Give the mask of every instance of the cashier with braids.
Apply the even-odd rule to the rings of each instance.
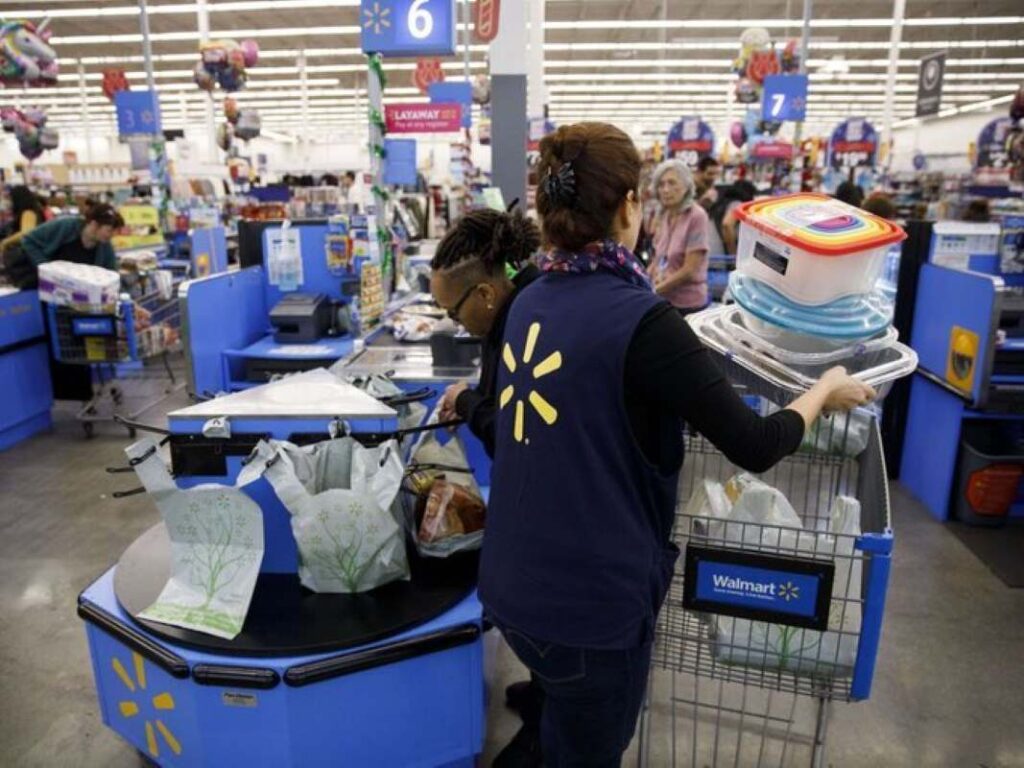
[[[540,276],[540,271],[529,261],[541,245],[540,233],[536,225],[517,212],[510,214],[482,208],[464,215],[441,242],[432,263],[431,291],[437,302],[453,320],[465,326],[469,332],[483,338],[480,382],[474,389],[461,382],[448,388],[440,402],[440,420],[463,419],[493,460],[497,409],[496,384],[506,320],[510,309],[520,292]],[[506,691],[507,705],[521,714],[524,725],[493,762],[494,768],[532,768],[541,766],[539,729],[543,692],[536,680],[512,684]],[[509,279],[507,267],[519,270]]]
[[[520,294],[508,313],[497,380],[498,404],[490,501],[480,568],[479,593],[486,613],[544,689],[541,734],[544,766],[618,766],[633,735],[648,676],[655,620],[671,579],[678,550],[670,541],[683,449],[683,421],[710,440],[730,461],[752,472],[763,472],[799,447],[805,430],[825,410],[847,410],[871,401],[875,392],[837,367],[785,409],[763,418],[746,406],[682,316],[652,290],[647,273],[633,254],[641,219],[640,158],[630,138],[618,128],[599,122],[565,126],[542,140],[537,201],[546,253],[538,262],[543,274]]]

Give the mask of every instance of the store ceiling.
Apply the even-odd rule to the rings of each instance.
[[[662,0],[548,0],[545,40],[545,77],[551,114],[556,123],[595,117],[616,122],[638,134],[663,132],[681,114],[700,114],[718,125],[740,114],[741,106],[730,104],[734,79],[729,69],[744,27],[764,23],[778,40],[799,36],[803,0],[669,0],[664,10]],[[261,110],[265,126],[283,135],[302,132],[297,52],[307,51],[310,124],[314,134],[360,132],[365,124],[365,64],[359,51],[358,0],[210,0],[212,37],[256,37],[262,52],[261,62],[250,72],[250,86],[236,98]],[[943,106],[947,112],[1008,97],[1024,80],[1024,8],[1020,0],[908,0],[897,84],[896,119],[913,116],[918,58],[939,49],[949,51]],[[79,61],[84,75],[91,130],[113,132],[113,111],[99,88],[104,67],[124,67],[133,85],[145,84],[137,5],[129,0],[106,0],[101,3],[70,0],[0,2],[0,17],[39,17],[48,11],[62,71],[57,89],[6,92],[15,103],[47,105],[53,123],[64,130],[82,130],[83,104],[79,83]],[[857,113],[881,120],[893,2],[884,0],[814,0],[809,69],[812,77],[809,124],[822,131],[843,116]],[[157,86],[162,95],[165,127],[202,122],[206,97],[190,80],[198,40],[196,3],[180,0],[149,1]],[[392,76],[386,98],[405,101],[418,98],[411,82],[413,61],[388,61]],[[486,47],[475,45],[471,50],[472,74],[486,73]],[[462,76],[462,59],[453,57],[444,65],[449,79]]]

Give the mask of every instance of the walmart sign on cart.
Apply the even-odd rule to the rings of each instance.
[[[827,625],[834,569],[832,562],[770,555],[753,552],[689,545],[686,556],[686,580],[684,586],[684,606],[690,609],[815,629],[826,629]]]

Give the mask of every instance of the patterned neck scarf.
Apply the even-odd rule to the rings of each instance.
[[[556,272],[576,274],[588,274],[600,270],[608,272],[635,285],[649,289],[651,285],[649,278],[641,263],[631,251],[624,246],[608,239],[601,242],[591,243],[578,252],[571,252],[555,249],[539,257],[538,265],[543,272]]]

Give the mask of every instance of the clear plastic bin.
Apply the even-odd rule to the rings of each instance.
[[[738,247],[737,271],[764,282],[794,301],[813,306],[829,303],[843,297],[871,292],[882,273],[889,246],[906,238],[905,233],[897,225],[825,195],[801,193],[745,203],[737,209],[737,215],[741,222]]]

